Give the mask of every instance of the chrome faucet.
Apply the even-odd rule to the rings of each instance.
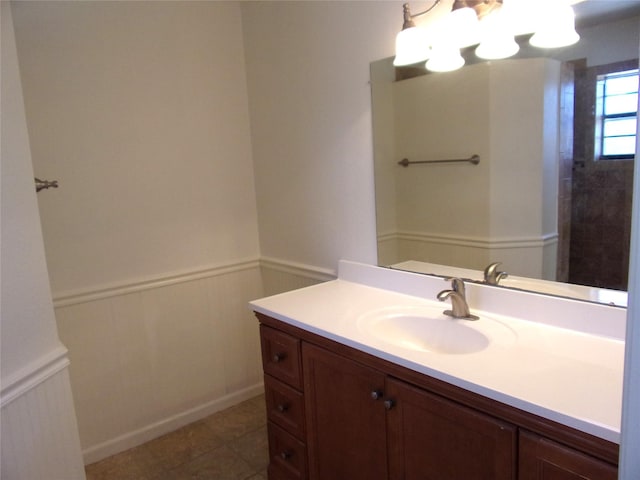
[[[452,308],[451,310],[445,310],[443,314],[459,319],[476,320],[480,317],[471,314],[466,299],[466,294],[464,282],[461,278],[451,278],[452,285],[451,290],[444,290],[438,293],[437,297],[439,301],[451,300]]]
[[[508,273],[503,271],[498,271],[498,266],[501,265],[501,262],[494,262],[487,266],[484,271],[484,280],[486,284],[493,285],[497,285],[500,281],[508,276]]]

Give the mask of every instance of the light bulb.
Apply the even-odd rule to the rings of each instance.
[[[503,0],[502,13],[506,17],[511,30],[514,35],[533,34],[541,23],[545,21],[546,5],[549,0]]]
[[[482,41],[475,51],[477,56],[484,59],[500,59],[509,57],[516,54],[519,50],[519,46],[515,40],[508,21],[508,17],[500,10],[490,14],[481,21],[481,31]]]
[[[433,47],[431,58],[426,63],[426,68],[431,71],[436,72],[444,72],[456,70],[462,67],[466,62],[460,54],[460,50],[455,45],[449,44],[441,44]]]
[[[554,3],[553,6],[548,10],[545,21],[541,23],[541,28],[530,38],[530,44],[536,47],[543,48],[558,48],[574,44],[581,38],[575,29],[575,15],[571,6],[566,3]]]
[[[399,66],[409,65],[424,61],[430,57],[430,48],[428,42],[426,31],[422,28],[418,27],[410,27],[398,33],[396,39],[396,55],[393,64]]]
[[[451,32],[451,36],[459,48],[467,47],[479,43],[480,39],[480,27],[476,13],[472,8],[466,7],[451,11],[443,21],[446,24],[443,26]]]

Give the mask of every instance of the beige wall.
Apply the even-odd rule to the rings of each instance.
[[[2,284],[1,292],[0,339],[1,433],[2,444],[0,468],[0,477],[15,479],[63,478],[73,480],[83,480],[84,476],[76,420],[69,382],[67,351],[58,339],[45,261],[43,242],[38,213],[22,92],[11,11],[9,2],[1,2],[1,95],[1,159],[1,229],[2,235],[0,257]]]
[[[371,62],[372,114],[372,124],[373,132],[376,210],[376,224],[378,236],[393,235],[397,230],[397,210],[396,201],[397,197],[395,175],[398,159],[395,158],[395,144],[394,87],[395,72],[390,58]],[[384,258],[383,252],[378,251],[379,259]],[[378,248],[380,248],[380,238]]]
[[[27,364],[31,363],[40,355],[54,351],[61,347],[57,337],[51,301],[51,292],[46,279],[47,273],[37,204],[34,193],[33,171],[17,58],[13,26],[8,4],[2,3],[2,122],[1,139],[2,167],[1,204],[2,234],[1,273],[4,281],[2,291],[2,327],[1,346],[2,356],[1,373],[4,380],[16,375]]]
[[[251,174],[247,172],[241,145],[227,146],[214,128],[196,136],[201,149],[210,137],[223,143],[222,152],[239,154],[240,170],[230,169],[216,155],[215,170],[193,160],[193,151],[165,153],[155,142],[166,145],[162,134],[127,139],[155,121],[158,133],[179,132],[191,149],[192,131],[158,119],[180,112],[182,123],[191,126],[212,110],[216,112],[210,122],[231,136],[240,132],[240,141],[244,136],[242,98],[237,103],[238,109],[225,107],[224,99],[180,77],[179,71],[195,82],[189,72],[202,72],[203,61],[212,76],[232,74],[234,81],[222,81],[231,99],[242,97],[242,89],[233,87],[239,66],[223,52],[236,51],[229,38],[238,39],[237,31],[225,38],[226,25],[239,29],[234,4],[199,5],[200,12],[219,7],[215,15],[195,15],[185,25],[181,12],[169,21],[158,12],[177,7],[173,3],[140,2],[135,6],[115,1],[111,8],[155,5],[154,14],[135,17],[103,15],[91,25],[104,31],[102,42],[91,52],[96,56],[80,56],[102,74],[94,76],[96,91],[113,88],[105,80],[115,77],[106,67],[109,50],[126,38],[125,58],[129,59],[119,72],[127,84],[136,83],[136,91],[127,98],[144,109],[135,108],[133,119],[119,114],[123,102],[118,95],[98,101],[89,94],[68,104],[76,110],[98,109],[113,113],[111,126],[125,122],[117,143],[102,145],[110,153],[123,143],[143,161],[133,165],[112,153],[96,165],[91,145],[100,144],[100,129],[79,127],[89,138],[71,132],[56,138],[57,149],[37,153],[57,168],[38,171],[41,176],[61,179],[61,190],[49,193],[47,206],[55,203],[65,188],[81,188],[74,199],[53,213],[65,221],[57,225],[49,220],[54,237],[73,231],[72,246],[53,246],[60,249],[77,248],[77,256],[65,249],[57,261],[57,270],[74,269],[58,274],[55,291],[82,289],[107,282],[129,282],[135,276],[161,276],[176,269],[196,270],[205,265],[258,254],[255,218],[245,197],[240,197],[242,206],[231,205],[235,221],[216,208],[220,203],[233,204],[229,193],[252,195]],[[333,270],[339,257],[375,262],[375,238],[369,120],[368,61],[392,55],[394,36],[401,23],[399,2],[244,2],[241,6],[248,77],[254,163],[262,255]],[[22,36],[65,35],[59,54],[64,57],[69,49],[81,49],[74,36],[92,37],[84,22],[68,25],[44,4],[20,7],[49,13]],[[137,226],[142,213],[147,212],[145,227],[134,228],[128,237],[140,242],[137,250],[120,236],[91,245],[94,233],[69,230],[67,223],[89,220],[92,230],[127,218],[126,226]],[[32,58],[32,75],[63,76],[54,87],[80,92],[88,90],[54,60],[45,71]],[[41,99],[40,108],[49,109],[48,101],[58,105],[47,124],[39,126],[41,139],[47,139],[61,116],[71,122],[59,106],[57,90],[51,98]],[[135,57],[135,44],[165,45],[148,58]],[[87,271],[83,265],[62,263],[67,254],[101,267]],[[81,203],[86,202],[98,208],[102,222],[97,226]],[[200,34],[201,60],[185,46]],[[168,203],[166,191],[184,194],[181,207]],[[176,91],[150,81],[157,78],[177,83]],[[637,393],[629,404],[629,423],[635,419]],[[67,154],[67,143],[81,147],[77,159]],[[120,265],[106,265],[102,257],[89,258],[93,250]],[[228,246],[242,234],[247,234],[237,251]],[[173,251],[181,241],[190,242],[188,251]],[[279,284],[289,289],[299,282],[278,279]],[[67,69],[84,69],[88,66],[74,60]],[[638,429],[629,429],[626,439],[637,439]],[[76,3],[78,10],[101,3]],[[163,98],[167,89],[182,97]],[[150,158],[159,153],[164,161],[155,164]],[[192,106],[186,111],[180,110],[181,99]],[[195,95],[209,107],[199,110]],[[165,249],[173,254],[163,259],[157,254]],[[224,130],[227,123],[239,127],[233,131]],[[189,58],[188,66],[180,62],[180,57]],[[69,168],[58,169],[64,162],[71,162]],[[632,368],[628,378],[639,378]],[[629,448],[629,465],[635,459]],[[40,49],[30,49],[31,54],[39,55]],[[177,239],[176,232],[189,232]],[[79,294],[74,300],[90,299]],[[95,187],[100,195],[89,195]],[[168,208],[169,222],[162,207]],[[200,176],[190,176],[193,168]],[[224,159],[232,164],[239,159]],[[191,4],[180,2],[188,10]],[[234,113],[229,120],[224,113]]]
[[[257,325],[246,302],[262,295],[262,288],[240,9],[234,2],[14,2],[13,7],[34,168],[39,177],[59,180],[61,188],[37,194],[60,338],[69,349],[71,379],[85,461],[90,462],[142,442],[259,392],[262,386]]]
[[[545,252],[548,242],[555,240],[556,224],[559,61],[536,58],[476,64],[454,72],[416,77],[385,86],[381,78],[375,80],[374,106],[392,103],[393,107],[386,109],[389,119],[376,110],[375,120],[392,128],[393,138],[375,138],[382,149],[376,151],[376,174],[386,167],[388,176],[395,180],[395,189],[385,185],[378,174],[377,182],[386,198],[377,197],[378,212],[387,229],[396,221],[396,232],[381,230],[379,257],[384,264],[411,259],[483,270],[490,261],[504,261],[513,274],[549,279],[554,273],[555,257]],[[415,161],[469,158],[474,153],[481,157],[479,165],[465,163],[398,166],[396,162],[404,157]],[[383,69],[379,61],[376,69]]]
[[[413,165],[406,168],[397,166],[395,173],[397,188],[398,227],[401,231],[465,237],[488,238],[491,232],[489,205],[491,168],[490,125],[486,120],[492,103],[489,88],[490,70],[484,65],[478,65],[441,75],[426,75],[394,84],[395,158],[414,160],[463,159],[477,153],[481,158],[480,164],[475,166],[467,163],[453,164]]]
[[[369,64],[372,60],[388,56],[393,52],[395,34],[401,19],[401,2],[242,2],[250,105],[252,138],[259,220],[261,255],[285,259],[335,270],[340,258],[376,263],[376,257]]]
[[[258,392],[261,387],[257,325],[246,304],[252,298],[329,279],[341,258],[376,262],[369,78],[369,60],[391,54],[400,6],[394,2],[291,2],[177,2],[13,2],[34,167],[40,177],[60,180],[60,189],[41,192],[38,197],[60,337],[70,350],[70,372],[85,459],[88,463],[163,433]],[[353,24],[361,24],[359,37],[352,42]]]
[[[60,180],[60,189],[39,195],[48,265],[54,296],[97,288],[256,257],[259,252],[240,7],[234,2],[106,2],[17,2],[13,4],[34,167],[39,177]]]

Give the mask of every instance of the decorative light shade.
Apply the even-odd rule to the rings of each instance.
[[[455,36],[455,41],[460,48],[467,47],[479,43],[480,39],[480,25],[475,11],[472,8],[466,7],[454,10],[450,12],[444,21],[447,24],[445,28],[449,29]]]
[[[430,56],[430,48],[426,32],[423,28],[413,26],[409,28],[404,29],[397,34],[396,39],[396,55],[393,64],[396,66],[410,65],[427,60]]]
[[[580,38],[575,29],[575,16],[569,1],[575,2],[580,0],[452,0],[448,7],[443,0],[433,0],[432,6],[421,12],[412,15],[408,2],[403,5],[403,22],[402,31],[396,36],[396,54],[393,64],[397,66],[413,65],[427,60],[426,67],[429,71],[440,72],[455,70],[466,63],[459,50],[477,44],[476,55],[482,59],[493,60],[511,57],[521,49],[513,36],[534,33],[530,40],[531,45],[542,48],[553,48],[575,44]],[[441,14],[433,16],[428,29],[423,26],[416,26],[413,20],[430,12],[438,5],[451,9],[448,13],[441,9]]]
[[[465,60],[460,54],[460,50],[455,45],[444,43],[433,46],[431,58],[426,63],[426,68],[431,71],[436,72],[444,72],[456,70],[460,68],[465,64]]]
[[[538,30],[540,25],[546,21],[547,3],[550,0],[503,0],[502,12],[508,19],[509,24],[514,35],[532,34]]]
[[[475,51],[477,56],[484,59],[500,59],[509,57],[515,55],[519,50],[519,46],[516,42],[505,12],[499,10],[490,14],[481,21],[481,33],[482,41]]]
[[[536,47],[543,48],[556,48],[571,45],[577,42],[580,38],[575,29],[575,15],[570,5],[564,2],[553,2],[547,14],[546,20],[530,39],[530,44]]]

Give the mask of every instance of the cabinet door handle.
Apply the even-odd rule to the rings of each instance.
[[[282,413],[286,412],[288,409],[289,408],[288,405],[284,404],[278,404],[277,406],[277,410]]]
[[[288,451],[284,451],[280,453],[281,458],[286,461],[290,459],[292,457],[292,453]]]
[[[391,410],[395,405],[395,401],[391,399],[388,399],[384,401],[384,408],[387,410]]]
[[[274,363],[278,363],[282,361],[286,358],[286,354],[284,353],[277,353],[273,355],[273,361]]]
[[[380,390],[373,390],[371,393],[371,398],[374,400],[378,400],[382,398],[383,396],[383,392]]]

